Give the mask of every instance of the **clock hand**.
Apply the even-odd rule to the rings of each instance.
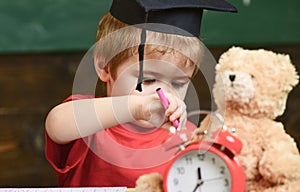
[[[225,178],[221,176],[221,177],[212,178],[203,180],[202,182],[208,182],[221,179]]]
[[[197,192],[196,191],[200,185],[198,182],[197,184],[193,190],[193,192]]]
[[[204,183],[202,179],[201,173],[201,169],[199,166],[197,170],[198,176],[197,183],[193,191],[193,192],[197,192],[196,191],[198,188],[199,187]]]
[[[200,182],[202,178],[201,173],[201,168],[199,166],[197,170],[198,174],[198,182],[200,179]]]

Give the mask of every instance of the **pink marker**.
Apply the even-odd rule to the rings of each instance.
[[[169,102],[165,96],[162,89],[161,88],[157,88],[156,91],[161,101],[161,102],[165,109],[167,109],[169,106]],[[174,127],[177,128],[179,125],[179,121],[177,118],[176,120],[172,122]]]

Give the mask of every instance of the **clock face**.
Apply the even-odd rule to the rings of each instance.
[[[169,192],[206,192],[210,191],[225,192],[231,192],[231,182],[232,184],[231,175],[229,169],[225,162],[217,155],[209,151],[199,150],[192,150],[185,153],[179,158],[175,161],[170,170],[167,177],[167,187]]]

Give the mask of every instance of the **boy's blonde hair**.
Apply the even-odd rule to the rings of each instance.
[[[103,16],[98,25],[95,48],[95,57],[99,57],[103,61],[101,68],[108,67],[111,73],[113,78],[115,78],[117,67],[130,57],[138,53],[138,47],[140,43],[141,32],[141,28],[125,24],[114,17],[108,12]],[[199,38],[195,37],[190,37],[156,32],[147,30],[147,31],[144,55],[155,53],[165,54],[168,53],[174,54],[175,53],[179,53],[186,58],[186,62],[182,64],[187,67],[193,65],[199,66],[202,55],[202,47]],[[195,67],[194,75],[198,68],[199,67]]]

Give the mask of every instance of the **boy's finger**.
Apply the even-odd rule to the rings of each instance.
[[[161,128],[165,129],[166,130],[170,131],[170,127],[172,127],[173,126],[171,122],[168,121],[166,122],[162,125],[161,124]]]
[[[175,121],[175,120],[180,118],[184,112],[185,111],[183,107],[181,106],[180,106],[176,109],[177,110],[173,112],[172,115],[169,116],[169,120],[171,121]]]
[[[179,104],[177,99],[173,97],[169,97],[169,106],[166,111],[166,116],[169,116],[177,110],[180,105]]]
[[[177,130],[179,131],[185,129],[186,129],[187,115],[186,109],[185,112],[181,115],[180,120],[179,126],[178,126]]]

